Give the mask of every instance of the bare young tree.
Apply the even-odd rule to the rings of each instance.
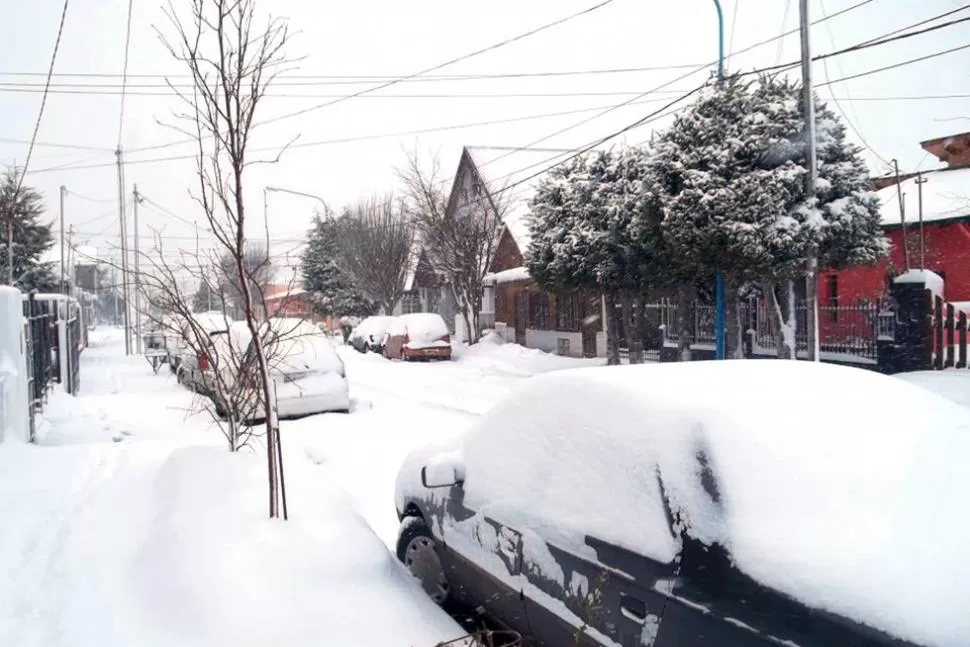
[[[361,201],[346,209],[338,221],[338,246],[342,266],[358,288],[381,307],[384,313],[390,315],[403,295],[407,276],[414,262],[414,225],[407,217],[402,204],[392,193]]]
[[[171,38],[159,31],[160,38],[172,56],[184,65],[192,80],[192,91],[187,91],[169,81],[168,86],[181,100],[186,109],[176,115],[197,143],[196,170],[200,186],[193,196],[203,211],[209,228],[221,247],[234,259],[244,317],[249,333],[266,411],[266,437],[269,491],[269,517],[280,517],[280,490],[281,460],[273,384],[259,331],[258,313],[254,304],[252,285],[255,278],[247,264],[245,173],[251,165],[271,160],[250,159],[247,153],[258,110],[269,86],[286,65],[284,50],[289,35],[286,21],[270,17],[263,25],[255,26],[255,0],[188,0],[188,18],[182,17],[170,1],[165,11],[175,33]]]
[[[463,193],[449,211],[448,199],[441,188],[445,185],[437,156],[433,156],[429,168],[423,169],[416,153],[409,153],[406,166],[397,171],[404,186],[410,211],[419,238],[435,271],[443,277],[462,316],[470,343],[476,343],[481,336],[480,318],[483,296],[483,283],[498,244],[508,202],[501,188],[484,186],[476,183]]]

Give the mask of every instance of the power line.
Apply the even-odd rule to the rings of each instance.
[[[353,85],[372,84],[376,82],[423,83],[474,81],[483,80],[549,78],[577,76],[623,74],[640,73],[694,68],[701,64],[695,63],[634,67],[528,72],[490,73],[441,75],[423,75],[418,77],[391,75],[367,75],[351,76],[329,75],[279,75],[273,83],[274,87]],[[119,74],[101,74],[85,73],[71,74],[59,73],[54,77],[85,79],[106,79],[119,78]],[[168,79],[177,78],[192,78],[188,75],[145,75],[129,74],[128,78]],[[0,77],[32,77],[40,74],[29,72],[0,72]],[[151,88],[166,88],[170,86],[166,83],[140,84],[129,83],[128,87]],[[92,86],[108,85],[118,88],[118,83],[93,83]],[[82,84],[59,82],[55,86],[69,86]],[[183,83],[180,87],[191,88],[191,84]],[[22,85],[34,85],[26,82]]]
[[[256,125],[274,122],[334,104],[341,101],[384,88],[407,79],[417,77],[479,54],[515,41],[597,9],[606,4],[605,2],[584,11],[572,15],[557,22],[539,28],[495,45],[416,73],[403,77],[399,80],[377,86],[368,90],[301,111],[282,115]],[[816,25],[872,3],[875,0],[860,0],[860,1],[826,17],[814,21],[811,25]],[[797,28],[781,34],[755,43],[737,51],[735,55],[746,53],[798,31]],[[143,152],[149,150],[155,150],[195,142],[195,138],[135,149],[128,152]],[[715,61],[695,67],[693,74],[715,64]],[[686,78],[692,74],[688,74],[679,78]]]
[[[836,107],[843,117],[846,122],[862,143],[871,153],[885,165],[890,166],[890,163],[875,150],[868,142],[860,130],[842,107],[840,101],[833,94],[832,99]],[[824,58],[822,62],[825,80],[829,81],[831,77],[828,67],[828,61]],[[836,48],[835,40],[830,25],[826,24],[826,29],[832,48]],[[823,16],[826,14],[824,0],[819,0],[821,12]],[[844,85],[845,94],[850,97],[849,105],[852,106],[848,85]],[[844,71],[838,61],[835,61],[840,73],[844,75]],[[859,114],[855,114],[857,120]]]
[[[855,74],[851,76],[838,79],[832,79],[819,85],[818,87],[830,85],[854,78],[859,78],[923,61],[965,49],[970,47],[969,43],[968,45],[949,49],[924,56],[899,62],[895,64]],[[195,154],[133,160],[128,160],[128,164],[152,163],[190,159],[194,159]],[[923,97],[871,97],[870,100],[891,100],[900,99],[904,100],[927,99],[962,98],[958,93],[950,95],[930,95]],[[108,167],[114,164],[103,163],[99,164],[54,167],[36,171],[36,173],[58,170],[77,170]],[[839,52],[821,55],[813,60],[825,58],[858,50],[857,45]],[[359,138],[347,138],[340,140],[334,140],[327,142],[318,142],[310,145],[321,145],[329,143],[342,143],[356,140]],[[470,124],[466,125],[444,127],[448,129],[456,129],[460,127],[471,127],[485,124]],[[628,105],[633,105],[634,101],[628,101],[616,106],[612,106],[609,110]],[[395,133],[386,135],[362,137],[368,139],[385,136],[399,136],[403,133]],[[746,75],[761,73],[763,69],[742,73]],[[869,47],[886,43],[882,41],[868,44]],[[420,132],[432,132],[439,129],[424,129]],[[272,147],[259,150],[276,150],[276,147]],[[833,17],[839,14],[830,14],[829,18]],[[585,123],[593,119],[587,119],[581,123]],[[403,134],[410,134],[415,131],[410,131]],[[865,100],[868,98],[860,98],[856,100]],[[174,144],[159,146],[159,148],[163,147]],[[672,83],[680,79],[675,79]]]
[[[128,72],[130,45],[133,0],[129,0],[126,21],[124,52],[121,93],[119,119],[118,144],[118,150],[120,150],[123,137],[123,130],[127,84],[128,80],[127,76]]]
[[[46,105],[48,94],[45,88],[38,115],[30,142],[26,158],[21,175],[14,193],[14,197],[18,195],[22,187],[30,162]],[[50,63],[46,80],[46,87],[50,85],[54,67],[62,36],[69,2],[69,0],[65,0],[61,14]]]
[[[872,70],[847,76],[816,85],[816,87],[822,87],[845,81],[899,68],[908,65],[928,60],[966,49],[970,48],[970,43],[913,59],[905,60],[897,63]]]
[[[96,151],[111,152],[112,149],[91,146],[68,144],[53,143],[34,141],[33,144],[36,147],[47,147],[86,151]],[[0,137],[0,142],[4,143],[21,144],[30,144],[32,140],[26,140],[10,138]]]

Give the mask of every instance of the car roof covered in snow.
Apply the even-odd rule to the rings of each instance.
[[[386,332],[393,336],[406,335],[413,341],[434,341],[450,334],[448,328],[440,314],[436,313],[411,313],[396,317]]]
[[[366,318],[355,327],[351,334],[351,338],[361,338],[372,335],[379,341],[389,329],[395,320],[394,316],[379,316],[371,316]]]
[[[970,519],[965,513],[970,494],[970,411],[905,381],[863,370],[808,362],[747,360],[576,369],[541,375],[483,418],[473,431],[419,459],[429,465],[442,456],[457,459],[465,476],[465,504],[483,514],[498,515],[580,554],[590,551],[583,538],[588,534],[666,562],[678,552],[663,510],[664,496],[695,539],[725,546],[737,567],[759,582],[804,602],[915,642],[935,646],[967,644],[970,628],[964,584],[970,580]]]
[[[314,324],[306,320],[295,318],[271,318],[263,324],[261,334],[265,334],[267,328],[273,332],[269,362],[271,370],[282,373],[297,372],[309,369],[325,372],[343,372],[343,363],[327,336]]]

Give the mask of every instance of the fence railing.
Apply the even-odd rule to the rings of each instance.
[[[863,301],[853,305],[822,305],[819,309],[819,330],[820,350],[827,354],[855,357],[873,361],[877,360],[877,341],[881,335],[893,334],[894,318],[880,317],[880,308],[875,302]],[[739,317],[742,331],[750,341],[751,352],[756,355],[768,355],[778,353],[779,335],[769,304],[753,299],[739,304]],[[694,308],[691,334],[694,345],[713,346],[715,342],[715,309],[712,305],[698,304]],[[678,329],[677,305],[663,300],[656,305],[664,312],[661,316],[664,344],[673,347],[679,343],[680,333]],[[795,345],[798,352],[803,354],[808,348],[807,328],[809,312],[805,304],[796,307]]]
[[[945,302],[940,296],[934,296],[933,301],[932,331],[933,367],[938,370],[949,368],[968,368],[968,335],[970,331],[968,324],[968,314],[965,310],[957,308],[954,304]]]

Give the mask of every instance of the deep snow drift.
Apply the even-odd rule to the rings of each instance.
[[[353,508],[354,500],[337,487],[340,479],[327,476],[327,466],[312,463],[299,443],[284,446],[290,521],[266,520],[265,457],[258,448],[232,455],[209,418],[194,411],[192,396],[168,374],[154,375],[143,357],[124,358],[118,331],[94,331],[94,345],[82,354],[82,393],[77,399],[55,392],[45,412],[37,446],[8,442],[0,445],[0,510],[5,526],[0,535],[0,645],[15,647],[245,646],[424,647],[460,637],[465,632],[430,601]]]

